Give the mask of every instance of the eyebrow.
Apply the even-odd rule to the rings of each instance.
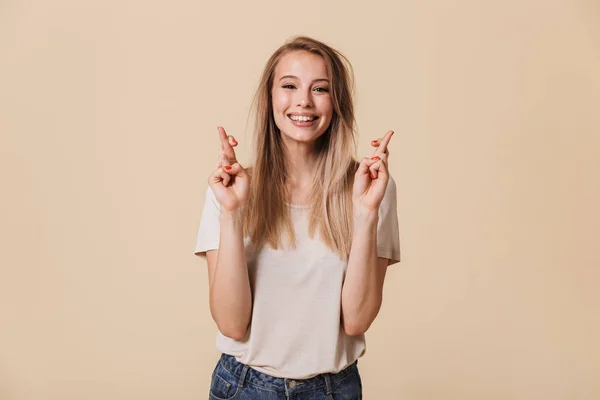
[[[280,81],[286,78],[299,79],[299,78],[293,75],[285,75],[280,78]],[[316,79],[312,82],[322,81],[329,82],[329,80],[325,78],[319,78],[317,79]]]

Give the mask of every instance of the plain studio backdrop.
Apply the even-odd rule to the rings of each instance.
[[[444,1],[308,1],[293,3],[261,0],[248,2],[57,0],[3,0],[0,4],[0,170],[2,186],[0,216],[0,400],[187,400],[207,398],[210,376],[219,355],[215,347],[216,327],[209,314],[206,264],[193,253],[208,177],[219,153],[217,124],[238,138],[241,161],[248,161],[252,128],[248,113],[267,56],[292,35],[305,34],[324,41],[348,55],[355,69],[359,156],[371,155],[370,141],[394,128],[389,169],[397,182],[402,262],[389,268],[381,312],[367,334],[367,354],[359,361],[366,399],[419,400],[600,399],[600,211],[600,4],[594,0]]]

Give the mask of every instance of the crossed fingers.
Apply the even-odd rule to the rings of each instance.
[[[394,132],[392,129],[385,134],[383,138],[381,138],[371,141],[371,145],[376,148],[375,152],[374,152],[372,157],[378,156],[379,158],[384,160],[386,163],[389,156],[389,150],[387,147]]]
[[[217,168],[220,168],[222,166],[235,164],[237,161],[236,155],[233,147],[237,146],[238,143],[234,137],[230,135],[228,135],[223,127],[219,126],[218,129],[221,145],[221,150],[217,164]]]

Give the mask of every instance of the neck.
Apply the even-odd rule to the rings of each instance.
[[[293,186],[302,187],[312,184],[315,178],[316,168],[317,164],[314,151],[314,144],[294,143],[293,144],[284,146],[287,163],[287,182]]]

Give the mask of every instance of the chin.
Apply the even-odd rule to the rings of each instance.
[[[300,128],[293,126],[287,129],[284,134],[289,138],[299,142],[315,142],[318,138],[322,136],[325,130],[322,132],[311,130],[304,128]]]

